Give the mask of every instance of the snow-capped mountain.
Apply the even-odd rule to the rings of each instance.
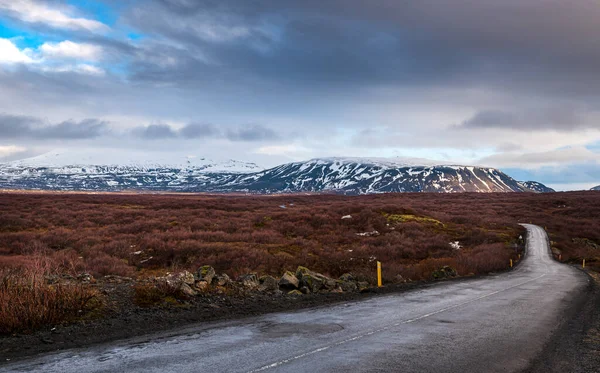
[[[126,190],[138,190],[175,191],[188,189],[188,184],[204,183],[217,179],[223,175],[231,175],[261,171],[263,168],[254,163],[249,163],[233,160],[217,160],[191,155],[167,155],[158,157],[154,154],[95,151],[54,151],[36,157],[0,164],[0,188],[34,189],[47,190],[95,190],[99,191]]]
[[[600,185],[592,188],[590,189],[593,191],[600,191]]]
[[[220,193],[237,192],[264,194],[270,193],[331,192],[349,194],[360,194],[398,192],[546,192],[552,190],[537,182],[520,183],[502,172],[493,168],[453,165],[438,165],[434,162],[420,159],[380,158],[325,158],[286,164],[265,170],[255,164],[231,160],[217,161],[199,157],[185,157],[149,160],[142,154],[129,157],[106,154],[75,154],[68,152],[52,152],[41,156],[0,165],[0,188],[9,189],[74,190],[105,191],[130,190],[205,192],[216,192]]]
[[[217,189],[223,191],[233,187],[249,192],[266,193],[289,192],[318,192],[329,191],[350,194],[360,194],[398,192],[531,192],[532,190],[498,170],[492,168],[452,165],[436,165],[430,161],[428,165],[419,165],[419,160],[390,160],[351,158],[326,158],[287,164],[260,172],[246,175],[240,174]]]
[[[520,185],[525,188],[537,193],[551,193],[556,192],[555,190],[541,183],[534,181],[527,181],[523,182],[519,182]]]

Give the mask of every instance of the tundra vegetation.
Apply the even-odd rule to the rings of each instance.
[[[547,228],[555,257],[565,262],[578,263],[585,258],[589,268],[600,264],[600,232],[597,221],[600,204],[600,194],[590,192],[540,194],[517,193],[497,194],[392,194],[351,197],[335,195],[294,195],[258,196],[111,194],[18,193],[0,193],[0,334],[34,330],[43,325],[69,321],[99,313],[105,302],[102,284],[125,283],[132,289],[131,295],[139,306],[178,304],[204,294],[237,295],[260,291],[297,296],[312,292],[346,292],[364,289],[375,283],[376,260],[383,262],[383,283],[413,282],[483,274],[508,269],[510,258],[517,263],[523,252],[525,232],[518,222],[532,222]]]

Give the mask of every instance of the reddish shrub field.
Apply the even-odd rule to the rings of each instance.
[[[249,272],[278,275],[301,264],[334,277],[350,271],[372,279],[376,260],[384,263],[384,281],[431,279],[434,271],[446,265],[456,268],[459,275],[477,274],[506,269],[510,259],[516,260],[522,248],[518,239],[524,232],[517,222],[532,222],[546,227],[550,234],[554,252],[564,261],[580,261],[585,257],[592,266],[600,259],[598,219],[600,215],[600,192],[545,194],[391,194],[354,197],[331,195],[235,196],[128,194],[0,193],[0,267],[9,268],[28,267],[41,254],[51,262],[54,270],[73,274],[88,272],[98,277],[107,274],[138,277],[176,270],[193,270],[206,263],[234,277]],[[460,249],[452,246],[450,242],[458,242]]]

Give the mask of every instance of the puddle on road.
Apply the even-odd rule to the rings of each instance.
[[[258,328],[265,338],[277,338],[286,337],[292,335],[311,335],[324,334],[336,332],[343,330],[343,326],[336,324],[315,324],[293,323],[268,323]]]

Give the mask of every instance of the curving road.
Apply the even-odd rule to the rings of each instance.
[[[181,330],[174,334],[153,336],[80,350],[72,350],[1,366],[0,370],[10,372],[179,372],[391,372],[516,372],[524,370],[542,350],[568,309],[571,301],[581,294],[589,280],[583,273],[569,266],[559,264],[550,257],[546,234],[539,226],[525,225],[528,230],[528,254],[515,271],[466,281],[441,283],[400,294],[376,297],[370,300],[290,313],[280,313],[234,322],[219,323]]]

